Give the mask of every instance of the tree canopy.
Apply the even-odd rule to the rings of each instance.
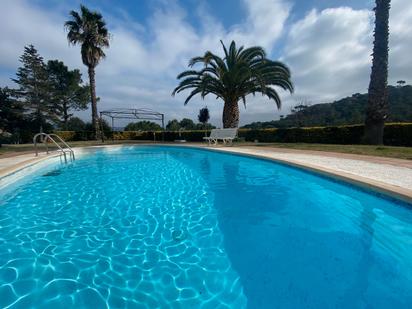
[[[181,127],[179,121],[176,119],[175,119],[168,121],[168,122],[166,126],[166,129],[170,131],[178,131]]]
[[[72,115],[71,111],[82,110],[87,109],[90,98],[89,85],[82,85],[82,80],[80,71],[77,69],[73,70],[69,70],[67,66],[63,62],[56,60],[52,60],[47,63],[48,78],[50,83],[50,98],[56,114],[63,124],[63,128],[67,130],[67,122]]]
[[[356,93],[351,96],[336,101],[332,103],[315,104],[296,111],[279,120],[266,122],[256,122],[243,126],[246,128],[257,128],[286,127],[311,126],[329,126],[353,124],[362,124],[365,118],[365,111],[369,94]],[[388,86],[389,116],[387,122],[412,122],[412,85],[400,86]]]
[[[82,5],[80,7],[80,13],[73,10],[69,13],[71,19],[65,22],[65,26],[68,31],[67,38],[72,45],[79,44],[81,45],[81,53],[83,64],[88,67],[96,67],[102,58],[106,56],[103,49],[109,47],[110,43],[109,42],[110,36],[105,22],[102,16],[99,12],[89,10],[86,6]]]
[[[207,107],[205,107],[199,110],[198,118],[198,121],[203,124],[206,124],[209,120],[210,119],[209,110]]]
[[[67,130],[72,131],[86,131],[86,124],[83,120],[78,117],[70,117],[70,118],[67,122]]]
[[[64,129],[68,129],[67,125],[61,125],[67,122],[72,115],[72,111],[86,108],[90,98],[87,85],[82,84],[81,74],[79,70],[69,70],[67,66],[62,62],[57,60],[51,60],[46,64],[36,49],[32,44],[25,47],[23,55],[20,58],[21,65],[17,70],[16,77],[11,79],[16,83],[18,87],[14,89],[0,88],[1,107],[0,108],[0,121],[1,129],[18,136],[15,141],[26,141],[33,133],[41,131],[46,132],[50,131],[54,127],[60,127]]]
[[[149,121],[140,121],[138,122],[134,122],[127,124],[127,126],[123,129],[126,131],[158,131],[162,130],[162,128],[159,124]]]
[[[209,130],[214,128],[216,127],[210,124],[196,123],[192,120],[188,118],[183,118],[180,122],[176,119],[174,119],[169,121],[166,126],[166,130],[171,131],[179,131],[180,129],[185,130],[202,130],[206,129]]]

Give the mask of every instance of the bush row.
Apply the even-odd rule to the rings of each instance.
[[[240,129],[238,135],[240,139],[252,142],[256,140],[260,142],[299,143],[349,144],[361,144],[364,129],[364,125],[348,125],[346,126],[323,127],[288,128],[282,129],[273,128],[269,129]],[[211,131],[197,130],[191,131],[164,131],[129,131],[106,133],[106,138],[112,138],[115,140],[141,140],[172,141],[182,139],[192,142],[197,142],[202,141],[205,134],[209,135]],[[400,146],[412,146],[412,123],[389,123],[385,125],[384,140],[385,145]],[[92,132],[57,131],[56,133],[63,137],[67,141],[88,139]]]
[[[113,139],[118,140],[146,140],[167,141],[184,140],[194,142],[202,141],[204,136],[209,135],[211,131],[197,130],[190,131],[180,131],[182,132],[174,131],[164,131],[166,132],[158,131],[133,131],[113,132]]]
[[[347,126],[321,127],[314,127],[275,129],[243,130],[239,130],[239,137],[244,137],[246,141],[272,142],[285,143],[310,143],[333,144],[361,144],[364,130],[364,125],[345,125]],[[412,123],[389,123],[385,125],[384,134],[384,144],[392,146],[412,146]]]
[[[92,140],[94,137],[94,132],[92,131],[56,131],[52,132],[62,137],[65,141],[83,141]],[[111,134],[109,134],[108,138],[111,138]],[[108,135],[107,132],[104,134]]]

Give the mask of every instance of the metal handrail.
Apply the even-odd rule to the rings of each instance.
[[[74,152],[70,146],[58,135],[53,133],[48,135],[50,136],[54,136],[58,138],[61,143],[63,143],[64,146],[72,153],[73,153],[73,157],[74,156]]]
[[[35,149],[35,155],[38,156],[37,139],[40,136],[44,136],[45,138],[43,141],[46,147],[46,153],[48,154],[49,152],[47,143],[47,139],[53,142],[55,146],[57,146],[58,150],[64,157],[66,164],[67,162],[67,158],[66,153],[67,151],[70,155],[70,159],[75,160],[75,157],[74,152],[70,146],[58,135],[57,134],[37,133],[33,138],[33,142]],[[53,138],[52,136],[57,137],[57,139],[67,148],[62,148]]]

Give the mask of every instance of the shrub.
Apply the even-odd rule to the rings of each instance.
[[[284,129],[241,129],[239,131],[239,137],[244,137],[246,141],[272,142],[287,143],[313,143],[336,144],[360,144],[363,135],[364,125],[347,125],[345,126],[323,127],[284,128]],[[389,123],[385,125],[384,136],[384,141],[385,145],[400,146],[412,146],[412,123]]]
[[[151,121],[137,121],[139,122],[134,122],[128,123],[126,127],[123,129],[126,131],[140,131],[138,130],[147,131],[157,131],[162,129],[160,125]]]
[[[412,123],[392,123],[385,125],[384,134],[384,145],[403,146],[412,146]]]
[[[113,139],[116,140],[139,140],[141,136],[145,132],[139,131],[125,131],[121,132],[113,132]]]
[[[163,141],[161,140],[168,141],[172,141],[182,139],[193,142],[197,142],[202,141],[205,134],[205,130],[193,130],[189,131],[163,131],[165,132],[159,131],[133,131],[113,132],[113,139],[118,140],[150,140]],[[209,130],[206,134],[210,134]]]
[[[335,144],[360,144],[363,135],[364,125],[347,125],[345,126],[317,127],[289,128],[249,129],[239,129],[238,136],[240,140],[251,142],[255,141],[272,143],[276,142],[281,143],[312,143]],[[190,142],[202,142],[205,135],[205,130],[189,130],[187,131],[181,131],[179,137],[179,131],[129,131],[106,133],[106,138],[112,138],[115,140],[141,140],[154,141],[152,140],[170,142],[179,139],[184,139]],[[396,146],[412,146],[412,123],[389,123],[385,125],[384,136],[384,141],[385,145]],[[88,140],[93,138],[93,131],[56,131],[65,141],[80,140]],[[207,131],[208,136],[211,131]]]
[[[77,139],[75,139],[76,135],[76,132],[74,131],[54,131],[53,133],[58,135],[59,136],[65,141],[72,141]]]

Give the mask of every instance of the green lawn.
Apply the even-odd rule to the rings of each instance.
[[[274,147],[292,149],[306,150],[321,151],[334,152],[355,154],[375,156],[387,157],[403,159],[412,160],[412,147],[404,147],[382,146],[358,145],[345,145],[323,144],[290,143],[260,143],[258,144],[254,144],[255,146],[268,147]]]
[[[334,152],[356,154],[376,156],[398,158],[412,160],[412,147],[375,146],[361,145],[341,145],[319,144],[293,143],[257,143],[259,144],[242,142],[240,143],[235,143],[236,146],[247,146],[270,147],[293,149]],[[0,157],[4,154],[12,155],[14,153],[29,153],[34,151],[33,144],[23,144],[19,145],[3,145],[0,148]],[[75,147],[79,147],[99,145],[122,144],[130,144],[139,143],[139,141],[131,140],[126,140],[124,141],[107,141],[103,143],[100,141],[87,141],[69,142],[70,146]],[[44,146],[40,144],[39,148],[44,150]],[[150,141],[141,141],[146,143],[150,143]]]

